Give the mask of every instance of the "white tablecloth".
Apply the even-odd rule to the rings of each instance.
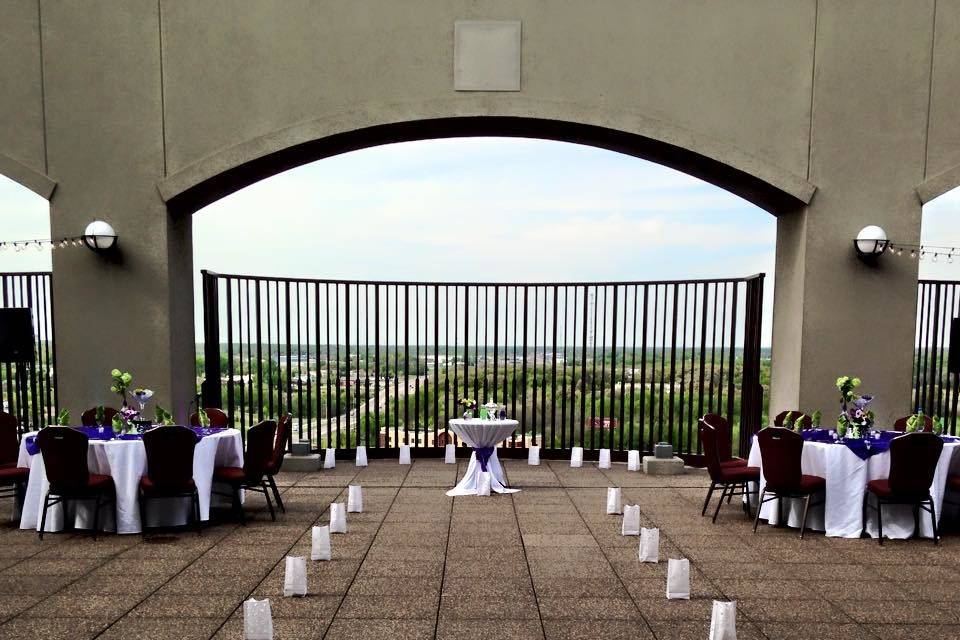
[[[829,537],[859,538],[864,527],[862,516],[863,498],[868,480],[888,478],[890,462],[890,452],[879,453],[863,460],[844,445],[818,442],[804,442],[801,462],[803,474],[821,476],[826,480],[825,503],[811,508],[808,514],[807,528],[822,531]],[[960,443],[945,443],[931,488],[931,492],[939,522],[947,475],[960,469]],[[912,509],[909,505],[884,505],[883,510],[884,536],[888,538],[910,538],[915,530]],[[786,498],[783,503],[789,526],[799,527],[802,513],[803,500]],[[764,505],[760,517],[772,524],[778,524],[777,501],[771,501]],[[747,464],[763,469],[759,445],[754,437]],[[872,538],[877,536],[876,515],[874,509],[867,509],[867,532]],[[920,511],[920,536],[932,537],[929,515]],[[760,491],[764,488],[765,481],[761,472]]]
[[[105,441],[91,440],[88,449],[88,465],[91,473],[110,475],[114,481],[117,493],[116,509],[104,507],[100,513],[103,528],[123,534],[141,532],[138,498],[139,481],[147,471],[146,451],[141,440],[117,440]],[[216,466],[243,466],[243,448],[240,432],[235,429],[227,429],[222,432],[206,436],[197,443],[194,454],[194,480],[198,489],[201,520],[209,520],[213,471]],[[24,436],[19,449],[18,466],[31,468],[20,519],[20,529],[39,529],[44,497],[49,489],[42,454],[30,455],[27,451]],[[172,526],[185,524],[189,521],[190,501],[184,498],[152,499],[147,505],[147,526]],[[93,528],[93,501],[74,501],[69,505],[77,528]],[[48,509],[46,531],[58,531],[64,527],[63,505],[59,504]]]
[[[450,428],[468,445],[475,449],[493,447],[512,435],[519,423],[515,420],[454,419],[450,421]],[[448,496],[476,495],[482,467],[474,451],[471,456],[467,471],[455,488],[447,492]],[[514,493],[520,490],[507,488],[505,475],[494,449],[487,463],[487,469],[491,476],[491,491],[499,493]]]

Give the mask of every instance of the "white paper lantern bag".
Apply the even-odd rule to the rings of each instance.
[[[348,485],[348,493],[347,512],[352,513],[363,513],[363,506],[362,489],[361,485]]]
[[[332,559],[332,554],[329,525],[313,526],[312,533],[311,560],[318,561],[328,561]]]
[[[447,444],[445,447],[445,458],[444,460],[445,464],[456,464],[456,448],[454,444]]]
[[[366,447],[362,445],[356,448],[355,466],[360,467],[364,467],[368,466],[367,455]]]
[[[666,593],[667,599],[690,599],[689,559],[674,559],[672,558],[668,560],[667,587]]]
[[[641,466],[641,462],[640,453],[637,449],[628,451],[627,468],[628,471],[640,471]]]
[[[640,509],[639,505],[625,505],[623,508],[623,513],[622,536],[635,536],[640,535]]]
[[[608,515],[622,514],[621,493],[621,489],[618,487],[611,487],[607,490],[606,513]]]
[[[244,640],[274,640],[271,608],[269,599],[257,600],[252,598],[245,601],[243,605],[243,610],[244,616],[243,627],[244,631],[243,636]]]
[[[571,452],[570,467],[573,468],[578,468],[582,467],[583,457],[583,447],[573,447]]]
[[[336,464],[336,458],[335,454],[336,450],[333,448],[326,448],[325,453],[323,468],[328,469],[335,468]]]
[[[736,601],[729,602],[717,601],[713,602],[709,640],[736,640]]]
[[[536,445],[528,447],[528,465],[535,466],[540,466],[540,447]]]
[[[659,563],[659,528],[642,528],[640,533],[639,562]]]
[[[491,476],[490,472],[480,472],[478,479],[477,496],[491,496]]]
[[[399,452],[399,464],[404,465],[411,465],[411,460],[410,445],[401,445]]]
[[[283,593],[284,597],[301,596],[307,596],[306,558],[301,556],[287,556],[285,566],[284,588]]]
[[[599,457],[598,466],[599,469],[611,469],[611,454],[610,449],[601,449],[599,453]]]
[[[346,513],[344,503],[331,503],[330,508],[330,533],[346,533],[347,531]]]

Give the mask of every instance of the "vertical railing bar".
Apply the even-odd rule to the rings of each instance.
[[[522,352],[523,356],[522,365],[521,394],[521,430],[524,435],[528,428],[528,424],[526,420],[527,410],[527,404],[526,400],[527,390],[528,343],[528,336],[529,292],[528,287],[524,284],[523,291],[523,345]],[[532,444],[537,446],[536,431],[534,428],[532,434]]]

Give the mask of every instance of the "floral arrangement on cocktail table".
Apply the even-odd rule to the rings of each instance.
[[[859,395],[853,392],[862,383],[859,378],[847,376],[840,376],[835,383],[841,395],[841,412],[837,420],[837,432],[840,437],[862,438],[866,436],[874,424],[874,413],[866,408],[874,397],[867,395]]]
[[[477,409],[477,400],[470,398],[464,398],[459,401],[459,403],[464,410],[463,418],[468,419],[473,418]]]

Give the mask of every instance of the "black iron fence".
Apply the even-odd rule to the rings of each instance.
[[[921,410],[928,415],[936,415],[944,418],[946,430],[952,434],[957,434],[957,412],[960,395],[960,350],[950,352],[952,341],[960,341],[960,281],[920,280],[919,285],[917,314],[916,347],[914,358],[912,407]]]
[[[17,416],[21,432],[54,423],[58,404],[56,377],[56,359],[53,333],[54,319],[51,289],[51,274],[47,272],[0,273],[0,308],[28,307],[32,310],[33,324],[35,339],[35,354],[32,363],[0,363],[0,400],[3,410]]]
[[[313,448],[367,446],[371,455],[393,451],[402,443],[431,452],[456,439],[447,422],[463,413],[457,402],[464,398],[501,403],[521,427],[503,446],[512,450],[540,444],[545,454],[564,455],[572,448],[650,451],[657,441],[670,441],[682,456],[698,456],[697,418],[706,411],[724,414],[732,421],[741,453],[750,445],[748,436],[760,427],[764,401],[760,341],[763,277],[675,281],[584,283],[436,283],[301,279],[203,273],[204,350],[199,372],[203,405],[226,408],[234,425],[242,429],[287,410],[293,414],[294,440],[310,442]]]

